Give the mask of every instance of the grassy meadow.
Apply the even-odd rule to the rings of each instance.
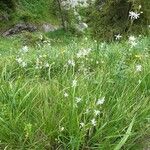
[[[99,43],[87,37],[80,38],[76,37],[68,37],[68,36],[56,38],[45,38],[45,36],[39,34],[37,39],[32,41],[29,37],[26,38],[18,36],[9,38],[0,38],[0,130],[0,150],[79,150],[147,150],[150,146],[150,56],[150,38],[141,36],[135,38],[136,44],[132,42],[133,38],[129,41],[117,41],[110,43]]]

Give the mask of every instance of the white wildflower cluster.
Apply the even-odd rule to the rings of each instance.
[[[88,56],[91,51],[91,48],[87,48],[89,49],[81,49],[77,54],[77,58],[82,58],[86,56]]]
[[[100,115],[101,111],[97,109],[94,109],[94,117],[91,121],[91,125],[94,126],[98,125],[97,124],[96,117]],[[105,101],[105,97],[101,97],[103,98],[99,98],[96,103],[97,106],[102,105],[103,105]]]
[[[28,46],[23,46],[20,50],[20,54],[18,54],[22,56],[19,56],[16,58],[16,62],[22,67],[24,68],[27,67],[27,62],[23,60],[25,59],[22,58],[23,55],[29,51],[29,50]]]
[[[23,67],[23,68],[27,66],[27,63],[24,61],[23,60],[20,56],[19,58],[16,58],[17,63],[22,67]]]
[[[134,36],[130,36],[129,39],[129,44],[131,44],[131,47],[135,47],[138,43],[137,44],[137,40]]]
[[[105,101],[105,97],[102,97],[97,100],[96,101],[96,105],[95,105],[97,108],[92,109],[94,108],[91,109],[87,108],[84,114],[88,115],[91,111],[95,114],[94,115],[90,122],[90,123],[94,128],[97,124],[97,118],[101,113],[101,111],[99,109],[101,108],[97,107],[103,105]],[[85,127],[85,123],[82,123],[81,121],[80,125],[81,129],[84,125]]]
[[[46,59],[47,55],[45,54],[43,55],[41,55],[37,56],[35,63],[35,68],[37,69],[48,68],[52,67],[50,66],[56,63],[54,62],[50,64],[47,60],[46,62]]]

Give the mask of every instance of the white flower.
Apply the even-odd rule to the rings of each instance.
[[[91,111],[89,109],[86,109],[85,114],[87,114]]]
[[[97,116],[101,113],[100,112],[99,110],[94,110],[94,115]]]
[[[64,97],[68,97],[69,96],[68,93],[65,92],[64,95]]]
[[[103,98],[98,99],[96,105],[102,105],[105,101],[105,97],[101,97]]]
[[[22,62],[21,65],[23,68],[27,66],[27,63],[26,62]]]
[[[135,12],[131,11],[130,13],[129,11],[129,16],[131,19],[132,20],[138,19],[140,15],[140,13]]]
[[[82,19],[80,15],[77,17],[80,22],[81,20]]]
[[[22,47],[21,52],[25,52],[24,53],[28,52],[28,48],[29,47],[26,46]]]
[[[68,64],[74,67],[75,65],[75,64],[74,60],[68,60]]]
[[[143,6],[139,5],[139,9],[143,8],[141,7]]]
[[[94,117],[91,121],[91,124],[94,126],[96,126],[96,121]]]
[[[39,38],[40,38],[41,41],[43,39],[43,35],[41,34]]]
[[[16,60],[19,64],[23,62],[22,58],[17,58]]]
[[[45,65],[46,69],[47,68],[50,66],[47,62]]]
[[[102,59],[101,63],[104,64],[105,63]]]
[[[131,46],[134,47],[138,44],[138,43],[134,41],[134,42],[131,43]]]
[[[117,35],[115,35],[115,39],[118,40],[119,40],[123,37],[119,34]]]
[[[76,103],[82,102],[81,101],[82,99],[78,97],[76,97]]]
[[[81,121],[80,126],[81,128],[85,126],[86,125],[82,122]]]
[[[35,69],[39,69],[39,66],[35,66]]]
[[[76,87],[77,85],[77,80],[74,79],[72,83],[72,87]]]
[[[135,41],[137,39],[133,36],[129,36],[129,41]]]
[[[142,66],[140,65],[136,65],[136,72],[141,72],[142,70]]]
[[[65,128],[64,127],[60,127],[60,132],[64,131]]]
[[[102,43],[101,46],[101,48],[104,48],[105,47],[105,43]]]
[[[86,36],[85,38],[86,42],[88,39]]]
[[[81,58],[82,56],[82,52],[80,50],[77,54],[77,58]]]
[[[135,37],[134,36],[130,36],[129,38],[129,42],[133,48],[134,47],[137,45],[137,41]]]
[[[80,50],[77,54],[77,58],[81,58],[86,56],[89,55],[90,51],[91,53],[91,49],[89,47],[88,49],[84,49]]]
[[[74,11],[74,15],[77,16],[80,14],[75,10]]]

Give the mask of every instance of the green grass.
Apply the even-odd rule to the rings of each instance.
[[[0,105],[1,109],[0,114],[0,149],[17,150],[42,150],[50,149],[83,150],[92,150],[96,149],[105,150],[141,150],[149,145],[150,125],[150,47],[149,43],[150,39],[145,37],[138,38],[138,44],[132,49],[127,41],[115,42],[110,44],[102,43],[98,44],[92,40],[84,38],[80,39],[76,37],[70,38],[70,42],[65,38],[56,39],[55,36],[49,35],[49,39],[38,41],[39,46],[29,46],[29,50],[26,54],[20,51],[24,43],[24,38],[16,37],[9,39],[0,39]],[[77,58],[77,53],[85,48],[86,52],[91,47],[89,54],[82,58]],[[27,67],[22,67],[22,63],[17,63],[16,58],[20,58],[27,63]],[[104,103],[97,106],[97,100],[105,97]],[[137,64],[142,66],[141,72],[136,70]],[[77,80],[77,86],[72,86],[73,80]],[[68,60],[73,60],[72,63],[76,66],[68,64]],[[94,126],[90,120],[95,119],[96,125]],[[95,110],[99,110],[101,114],[95,115]]]
[[[53,11],[52,8],[53,8],[52,5],[52,1],[50,0],[40,0],[36,1],[36,0],[31,1],[29,0],[21,0],[18,4],[15,15],[17,15],[13,17],[17,17],[16,16],[20,19],[25,19],[25,18],[30,21],[35,22],[49,22],[54,24],[58,23],[58,21],[54,15],[52,11]]]
[[[40,26],[45,23],[49,23],[53,25],[58,25],[60,24],[59,20],[54,13],[55,8],[54,7],[52,3],[52,0],[31,0],[19,0],[18,2],[14,2],[16,3],[15,8],[15,10],[8,10],[10,11],[7,15],[7,9],[6,11],[3,7],[3,11],[0,11],[0,15],[2,14],[8,16],[9,16],[9,20],[5,20],[0,22],[0,33],[2,33],[6,30],[13,26],[13,25],[17,24],[21,22],[26,22],[34,24],[38,27],[38,26],[42,27]]]

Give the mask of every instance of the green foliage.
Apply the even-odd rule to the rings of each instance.
[[[31,0],[18,0],[20,1],[12,0],[7,0],[10,2],[8,2],[4,0],[0,2],[0,9],[2,13],[2,14],[7,15],[8,12],[9,14],[9,20],[7,20],[7,24],[12,25],[21,21],[25,22],[29,22],[39,24],[46,22],[49,23],[49,22],[53,24],[58,24],[58,20],[53,13],[51,8],[53,7],[52,4],[52,0]],[[5,28],[3,24],[2,23],[4,22],[3,19],[1,24],[0,22],[0,27],[1,25],[4,29]],[[12,13],[9,13],[10,12]]]
[[[14,0],[1,0],[0,3],[0,10],[7,11],[14,10],[15,9],[16,1]]]
[[[62,6],[62,2],[59,0],[53,0],[53,4],[52,2],[53,8],[53,12],[57,17],[57,19],[58,17],[60,21],[62,26],[66,31],[74,28],[74,24],[76,23],[74,12],[75,11],[71,8],[67,9],[66,10],[64,6]]]
[[[28,32],[24,32],[21,36],[21,40],[23,44],[24,45],[28,45],[32,47],[34,47],[38,44],[42,44],[45,39],[46,42],[46,36],[44,36],[44,35],[39,33],[38,35],[37,33],[35,34]]]
[[[16,13],[18,17],[22,20],[22,19],[29,20],[31,22],[37,21],[38,22],[44,21],[49,22],[50,22],[52,18],[53,19],[54,16],[50,14],[52,14],[52,13],[50,9],[51,1],[52,0],[48,0],[42,1],[44,0],[37,0],[39,1],[35,0],[32,1],[28,0],[22,0],[18,2],[18,5]]]
[[[150,114],[150,103],[149,99],[150,93],[150,69],[149,38],[140,37],[136,39],[139,41],[137,46],[131,48],[128,42],[114,43],[109,45],[105,43],[99,45],[95,42],[86,38],[81,39],[75,38],[66,45],[58,45],[58,39],[54,46],[48,45],[46,42],[44,46],[34,48],[29,46],[27,52],[22,51],[22,44],[19,37],[6,38],[0,38],[0,109],[0,149],[21,150],[27,149],[28,150],[43,150],[47,149],[78,150],[91,149],[100,150],[118,150],[123,149],[127,150],[131,149],[136,150],[146,149],[146,144],[150,134],[149,122]],[[81,58],[77,58],[77,53],[84,52],[90,48],[91,50],[89,54]],[[49,37],[54,38],[61,33],[66,40],[67,36],[63,31],[59,31],[54,35],[50,34]],[[96,100],[102,97],[106,97],[104,103],[99,106]],[[21,63],[17,62],[16,58],[20,58],[28,64],[22,68]],[[136,66],[140,64],[142,68],[141,72],[136,70]],[[75,66],[68,64],[68,60],[74,60]],[[96,125],[94,127],[91,121],[94,117],[96,121]],[[72,86],[73,80],[77,80],[77,86]],[[27,39],[32,40],[31,35],[27,35]],[[96,115],[95,111],[100,110],[100,114]],[[77,97],[82,100],[77,102]],[[45,66],[48,62],[49,66]]]
[[[113,39],[115,34],[135,33],[140,34],[149,32],[147,31],[149,22],[150,24],[150,19],[149,15],[150,11],[150,1],[148,0],[139,0],[135,1],[131,0],[130,1],[124,0],[107,0],[102,3],[101,2],[100,0],[97,0],[95,4],[89,8],[90,12],[89,22],[92,29],[92,31],[93,35],[97,37],[97,39],[104,39],[111,40]],[[143,12],[138,20],[134,20],[134,21],[132,24],[129,16],[129,11],[139,11],[137,12],[143,11]],[[141,10],[139,10],[139,5],[143,6],[142,7]]]

